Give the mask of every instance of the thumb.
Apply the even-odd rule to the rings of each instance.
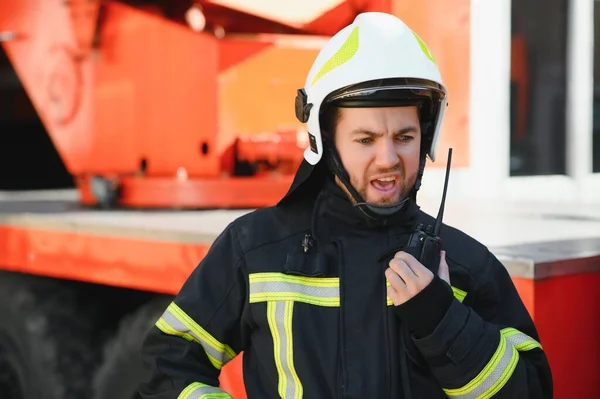
[[[438,275],[439,277],[450,285],[450,276],[449,269],[448,265],[446,261],[446,251],[441,251],[440,258],[440,263],[438,271]]]

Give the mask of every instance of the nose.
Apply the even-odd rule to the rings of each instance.
[[[385,169],[395,167],[399,159],[394,143],[392,139],[385,137],[387,138],[380,138],[377,143],[376,156],[375,160],[375,164],[378,168]]]

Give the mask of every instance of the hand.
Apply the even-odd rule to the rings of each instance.
[[[390,267],[385,271],[386,279],[391,283],[387,290],[387,294],[394,304],[397,306],[406,302],[421,291],[432,281],[434,276],[432,272],[411,255],[400,250],[389,263]],[[445,251],[441,251],[438,276],[450,285],[449,270],[445,257]]]

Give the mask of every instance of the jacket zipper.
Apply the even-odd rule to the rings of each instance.
[[[340,320],[339,332],[340,340],[340,385],[338,393],[338,398],[342,399],[342,398],[346,397],[345,388],[346,374],[345,341],[345,333],[344,324],[345,320],[344,315],[344,299],[345,297],[343,288],[344,282],[344,263],[341,245],[337,240],[333,240],[337,250],[339,266],[340,296],[340,310],[339,314]]]
[[[383,286],[384,298],[383,302],[385,322],[385,330],[387,347],[392,349],[391,329],[390,322],[391,324],[389,309],[387,303],[387,288],[385,275],[384,271],[385,271],[389,262],[395,253],[400,250],[394,249],[396,250],[390,251],[383,256],[379,258],[379,262],[383,262],[382,272],[383,278]],[[392,398],[392,355],[391,351],[387,351],[387,359],[386,357],[387,365],[387,393],[386,398]],[[390,238],[388,237],[387,243],[389,247]]]

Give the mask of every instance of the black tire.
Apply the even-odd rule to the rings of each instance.
[[[172,299],[172,296],[160,296],[151,300],[129,315],[123,317],[113,338],[108,341],[104,348],[104,356],[102,364],[97,370],[93,381],[94,393],[93,399],[132,399],[137,397],[137,391],[141,382],[147,381],[152,372],[143,361],[141,354],[141,348],[144,338],[167,307]]]
[[[81,309],[83,305],[78,299],[78,289],[71,282],[5,272],[0,272],[0,398],[5,399],[78,399],[88,396],[91,378],[90,372],[95,361],[89,342],[92,326],[87,321],[86,315],[94,318],[92,314]]]

